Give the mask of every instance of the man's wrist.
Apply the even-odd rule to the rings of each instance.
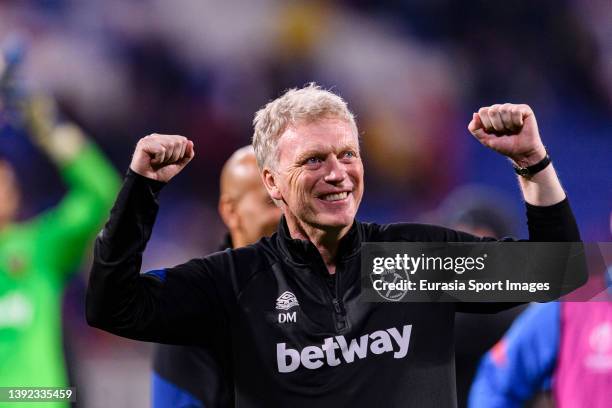
[[[130,178],[135,180],[139,183],[143,183],[149,186],[156,195],[161,190],[167,183],[162,181],[156,180],[145,176],[137,172],[130,167],[129,166],[126,175],[127,180]]]
[[[530,167],[535,165],[543,160],[547,157],[547,153],[546,149],[542,146],[541,148],[536,149],[531,153],[517,157],[510,157],[511,161],[515,167],[524,168]]]
[[[527,178],[530,178],[546,168],[551,164],[551,160],[548,154],[546,154],[543,159],[536,163],[530,166],[524,167],[520,167],[513,163],[513,167],[517,175]]]

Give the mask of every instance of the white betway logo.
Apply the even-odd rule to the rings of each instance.
[[[308,369],[317,369],[326,364],[330,366],[337,366],[344,362],[349,363],[355,362],[355,358],[362,359],[366,358],[369,352],[376,354],[392,352],[395,359],[400,359],[406,356],[409,348],[412,325],[404,325],[401,335],[396,328],[390,328],[386,330],[379,330],[352,340],[348,345],[344,336],[338,336],[325,338],[321,346],[307,346],[300,351],[286,347],[286,343],[277,343],[277,365],[280,373],[287,373],[295,371],[302,365]],[[337,350],[341,350],[338,356]]]

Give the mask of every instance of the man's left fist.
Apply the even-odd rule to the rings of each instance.
[[[484,145],[508,157],[521,167],[526,167],[536,164],[545,157],[546,152],[540,137],[535,116],[531,108],[524,104],[507,104],[495,105],[480,108],[478,113],[474,113],[471,121],[468,126],[468,130]]]

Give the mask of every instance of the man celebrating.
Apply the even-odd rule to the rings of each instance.
[[[160,345],[156,347],[154,354],[152,390],[153,408],[193,407],[222,407],[233,406],[234,399],[231,374],[230,339],[220,338],[221,341],[213,342],[202,347]],[[220,186],[219,212],[229,232],[227,241],[222,248],[239,248],[254,243],[262,237],[271,235],[276,229],[281,215],[280,210],[271,200],[261,180],[252,146],[246,146],[236,151],[225,164],[221,173]]]
[[[284,214],[276,234],[249,246],[196,259],[154,275],[139,275],[141,257],[155,220],[158,195],[163,185],[182,170],[195,155],[193,143],[182,136],[153,135],[143,138],[137,145],[129,171],[110,218],[97,241],[88,294],[87,317],[90,324],[116,334],[140,340],[199,345],[217,336],[230,337],[237,406],[246,407],[290,407],[333,406],[445,407],[456,406],[453,345],[454,311],[495,311],[508,306],[452,303],[367,303],[361,301],[360,274],[360,250],[362,242],[451,242],[491,240],[439,227],[413,224],[374,225],[354,220],[363,192],[363,169],[355,119],[342,98],[313,84],[300,89],[291,89],[256,113],[253,143],[264,185]],[[536,241],[578,241],[579,233],[564,192],[542,144],[533,112],[528,106],[504,104],[483,108],[474,114],[468,128],[481,143],[511,158],[521,175],[520,183],[526,203],[530,239]]]
[[[13,167],[8,161],[0,160],[0,387],[68,387],[68,381],[62,343],[62,295],[67,284],[78,268],[84,254],[107,215],[120,184],[120,178],[110,162],[93,142],[87,139],[81,129],[73,124],[59,122],[54,100],[41,95],[25,97],[20,107],[24,125],[31,139],[55,164],[69,191],[56,206],[24,222],[16,222],[17,212],[20,207],[21,191]],[[45,404],[50,407],[67,407],[70,403],[58,401]],[[0,115],[6,106],[7,99],[0,96]],[[36,402],[25,402],[22,407],[39,406]]]

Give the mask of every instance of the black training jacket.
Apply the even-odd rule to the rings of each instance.
[[[472,235],[435,226],[405,223],[384,225],[356,222],[340,243],[335,277],[329,275],[317,250],[310,242],[291,239],[283,219],[276,234],[248,247],[220,252],[154,273],[140,274],[142,254],[152,231],[158,207],[157,196],[163,185],[129,170],[109,220],[97,239],[87,295],[87,319],[90,325],[132,339],[175,344],[202,345],[226,343],[231,351],[231,362],[235,380],[235,399],[237,407],[456,407],[453,332],[455,311],[492,312],[506,308],[512,304],[400,303],[360,303],[360,244],[365,241],[464,242],[483,240]],[[569,203],[565,201],[549,207],[527,206],[529,238],[534,241],[580,241],[579,233]]]
[[[208,408],[226,408],[234,406],[233,377],[231,370],[231,355],[229,347],[231,341],[218,335],[216,338],[209,339],[209,344],[204,347],[179,345],[155,344],[153,351],[153,375],[157,376],[167,383],[169,387],[173,387],[173,391],[166,395],[167,387],[154,386],[157,382],[153,382],[152,403],[153,407],[173,407],[181,403],[187,404],[184,400],[186,394],[196,398],[202,406]],[[223,250],[234,247],[229,232],[218,250]]]

